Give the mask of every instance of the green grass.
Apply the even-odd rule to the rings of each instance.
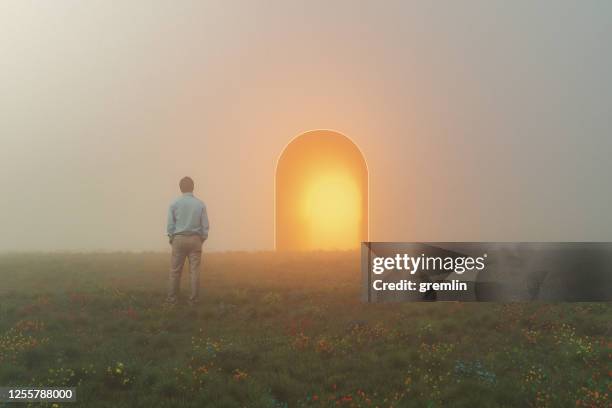
[[[282,254],[278,253],[207,253],[204,259],[202,304],[192,308],[185,305],[172,309],[163,306],[168,264],[168,254],[7,254],[0,256],[0,386],[77,386],[78,403],[62,404],[69,407],[364,407],[445,406],[473,407],[582,406],[605,407],[610,406],[611,361],[610,338],[611,304],[545,304],[441,303],[363,304],[359,299],[360,287],[359,256],[355,253]]]

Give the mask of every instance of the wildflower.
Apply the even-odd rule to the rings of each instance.
[[[235,369],[233,373],[233,379],[236,381],[242,381],[247,379],[248,375],[246,372],[239,369]]]
[[[316,350],[318,353],[325,354],[332,354],[334,350],[333,344],[324,338],[322,338],[317,342],[316,346]]]
[[[297,350],[303,350],[307,348],[310,342],[310,338],[304,334],[305,333],[299,332],[295,337],[292,342],[292,347]]]

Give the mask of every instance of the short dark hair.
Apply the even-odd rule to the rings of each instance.
[[[179,185],[180,189],[182,193],[188,193],[193,192],[194,188],[194,180],[189,177],[184,177],[180,180]]]

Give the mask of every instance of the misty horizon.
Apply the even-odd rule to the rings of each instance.
[[[369,168],[370,241],[612,241],[611,137],[612,73],[612,3],[590,2],[577,7],[574,2],[469,2],[461,4],[401,3],[311,2],[307,4],[224,2],[132,2],[125,4],[62,2],[35,5],[14,1],[0,4],[0,52],[2,56],[0,142],[0,190],[2,194],[0,251],[168,251],[164,227],[168,204],[179,194],[178,179],[189,174],[195,181],[195,194],[207,203],[211,227],[206,251],[272,250],[274,237],[274,174],[276,161],[287,143],[298,135],[313,129],[333,129],[351,138],[363,152]]]

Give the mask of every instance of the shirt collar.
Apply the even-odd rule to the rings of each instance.
[[[191,192],[187,192],[183,193],[183,196],[193,196],[193,193]]]

